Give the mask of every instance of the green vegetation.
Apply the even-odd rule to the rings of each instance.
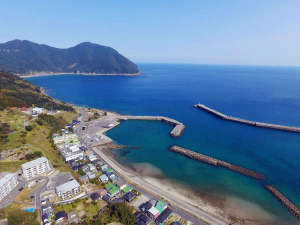
[[[40,88],[30,83],[15,75],[6,73],[7,72],[0,71],[0,110],[5,108],[12,107],[30,107],[33,105],[51,110],[58,110],[73,111],[72,107],[62,102],[57,101],[46,95],[41,92]]]
[[[36,152],[26,154],[25,157],[25,159],[29,161],[34,159],[37,158],[41,157],[43,155],[42,152],[38,151],[34,151]]]
[[[120,223],[124,225],[134,225],[135,223],[135,219],[133,211],[134,211],[133,208],[126,203],[114,203],[116,204],[111,204],[99,215],[95,216],[91,219],[87,218],[83,219],[81,223],[78,224],[83,225],[102,225],[109,224],[113,222],[118,223]]]
[[[64,212],[68,213],[74,210],[78,213],[76,214],[78,214],[82,212],[86,217],[87,218],[91,219],[98,213],[99,209],[100,209],[106,206],[106,204],[104,201],[100,200],[96,202],[91,201],[91,199],[86,198],[84,199],[78,199],[73,202],[69,204],[54,205],[54,208],[55,212],[62,211],[66,211]]]
[[[77,72],[79,71],[85,73],[103,73],[107,74],[112,73],[137,73],[138,69],[136,65],[113,49],[109,47],[99,45],[87,42],[78,45],[67,49],[61,49],[55,48],[45,45],[41,45],[28,41],[13,40],[0,45],[0,67],[10,72],[22,74],[30,73],[32,71],[39,72],[43,71],[60,72]]]
[[[7,218],[8,220],[8,224],[11,225],[37,225],[41,224],[37,221],[37,212],[33,213],[18,209],[6,209],[0,211],[0,217],[3,218]]]

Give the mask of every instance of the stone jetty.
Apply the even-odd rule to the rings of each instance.
[[[122,120],[145,120],[160,121],[171,125],[174,126],[174,127],[170,133],[170,135],[174,137],[178,137],[181,136],[182,133],[185,128],[185,125],[176,120],[167,117],[161,116],[120,116],[119,119]]]
[[[264,185],[265,189],[266,189],[272,193],[274,197],[278,199],[286,208],[300,220],[300,208],[293,203],[287,198],[278,190],[273,186],[269,185]]]
[[[265,175],[236,165],[217,159],[194,151],[177,146],[176,147],[175,145],[170,147],[170,150],[174,152],[178,153],[195,160],[215,166],[220,167],[226,168],[233,171],[244,175],[250,177],[260,180],[261,180],[265,179]]]
[[[202,109],[222,119],[235,122],[241,123],[253,126],[265,128],[291,132],[295,132],[300,133],[300,129],[299,127],[285,126],[274,124],[265,123],[247,120],[235,117],[229,116],[217,111],[202,104],[195,104],[194,107]]]

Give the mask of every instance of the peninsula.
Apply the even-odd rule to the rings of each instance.
[[[73,47],[63,49],[57,48],[42,44],[39,44],[25,40],[15,40],[0,44],[0,68],[13,73],[24,76],[24,75],[33,76],[37,75],[62,74],[76,74],[99,75],[139,75],[139,70],[137,65],[132,62],[114,49],[110,47],[100,45],[88,42],[81,43]]]

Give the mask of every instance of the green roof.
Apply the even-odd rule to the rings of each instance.
[[[110,184],[105,185],[105,189],[108,190],[112,189],[112,188],[116,186],[112,183],[108,183]]]
[[[156,208],[161,212],[164,211],[164,210],[167,205],[166,203],[162,201],[158,201],[155,207]]]
[[[132,189],[132,187],[131,187],[127,185],[128,186],[126,186],[121,190],[125,193],[130,192]]]
[[[113,172],[112,168],[109,168],[105,171],[108,173],[109,172]]]
[[[109,190],[109,194],[114,194],[118,192],[119,192],[119,187],[118,187],[114,185],[114,187],[113,188]]]

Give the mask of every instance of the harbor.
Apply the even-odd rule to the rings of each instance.
[[[251,177],[255,179],[261,180],[265,179],[265,175],[236,165],[217,159],[188,149],[182,148],[183,147],[173,145],[170,148],[171,151],[185,156],[190,158],[204,163],[209,164],[213,166],[226,168],[233,171],[249,177]]]
[[[244,124],[263,128],[272,129],[290,132],[295,132],[300,133],[300,129],[299,127],[285,126],[276,124],[272,124],[254,121],[247,120],[240,118],[229,116],[217,111],[216,110],[206,106],[206,105],[201,104],[197,104],[193,107],[201,109],[218,117],[224,120],[226,120],[239,123],[243,123]]]
[[[119,119],[122,120],[147,120],[156,121],[160,121],[167,124],[174,126],[175,127],[171,130],[170,135],[173,137],[177,137],[181,136],[182,133],[185,128],[185,125],[178,121],[167,117],[161,116],[120,116]]]

